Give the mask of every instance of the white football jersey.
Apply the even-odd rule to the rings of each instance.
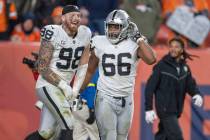
[[[91,36],[91,32],[89,28],[85,26],[81,25],[78,29],[78,30],[77,34],[73,37],[68,36],[66,32],[64,30],[61,25],[48,25],[41,29],[41,36],[42,38],[51,42],[54,48],[54,50],[52,58],[50,64],[50,69],[51,69],[64,80],[70,83],[76,71],[82,54],[85,47],[87,47],[90,42]],[[36,88],[40,88],[41,87],[46,86],[51,83],[48,83],[40,74],[36,84]]]
[[[116,45],[111,44],[108,39],[104,36],[95,36],[92,40],[92,46],[94,47],[94,51],[96,56],[99,60],[99,78],[97,86],[98,90],[102,92],[111,96],[117,96],[115,97],[123,96],[127,96],[133,93],[134,89],[136,72],[137,61],[138,63],[137,51],[138,45],[130,39],[128,39],[124,40]]]

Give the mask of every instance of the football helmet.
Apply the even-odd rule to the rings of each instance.
[[[127,30],[129,26],[130,22],[130,18],[128,14],[123,10],[115,10],[108,14],[108,15],[105,22],[105,34],[108,39],[112,44],[116,44],[123,40],[124,39],[128,37],[128,32]],[[114,31],[110,31],[110,27],[113,26],[117,27],[118,30],[113,32]]]

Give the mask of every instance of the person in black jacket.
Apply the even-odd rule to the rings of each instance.
[[[158,116],[160,120],[159,125],[159,130],[155,136],[155,140],[183,140],[182,132],[178,123],[178,119],[180,116],[183,110],[184,101],[186,93],[188,93],[191,95],[195,105],[201,107],[203,103],[203,100],[197,87],[196,82],[192,75],[190,68],[187,64],[186,60],[188,59],[192,60],[192,55],[188,54],[184,48],[184,42],[179,38],[174,38],[169,41],[169,54],[165,55],[153,68],[153,72],[149,79],[148,79],[145,91],[145,106],[146,114],[145,118],[147,123],[152,123],[156,119],[156,115],[153,109],[153,93],[155,96],[155,105]]]

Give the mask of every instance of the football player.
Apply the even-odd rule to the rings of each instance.
[[[81,90],[83,89],[90,79],[98,66],[99,68],[99,79],[97,85],[97,92],[95,104],[95,114],[101,140],[126,140],[128,135],[129,129],[131,125],[134,107],[133,99],[134,85],[135,85],[136,67],[140,58],[146,63],[150,65],[156,62],[156,57],[154,52],[148,43],[146,38],[141,35],[135,23],[131,22],[129,15],[125,11],[121,10],[113,10],[107,17],[105,23],[105,30],[106,36],[96,36],[92,39],[92,43],[91,47],[95,50],[91,53],[88,69],[84,83]]]
[[[68,5],[63,8],[62,15],[62,25],[48,25],[41,29],[41,43],[38,60],[38,70],[40,74],[36,84],[36,89],[37,95],[40,101],[44,103],[42,110],[40,127],[38,131],[28,136],[25,140],[48,140],[54,135],[57,124],[61,129],[59,140],[68,140],[72,139],[72,131],[74,123],[73,117],[72,113],[70,109],[70,104],[78,95],[79,90],[84,79],[88,64],[89,56],[89,44],[91,36],[91,32],[89,28],[80,24],[81,18],[81,14],[77,6],[72,5]],[[73,88],[69,84],[75,74],[77,70]]]

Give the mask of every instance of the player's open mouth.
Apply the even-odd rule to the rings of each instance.
[[[76,26],[80,23],[77,22],[72,22],[70,23]]]

